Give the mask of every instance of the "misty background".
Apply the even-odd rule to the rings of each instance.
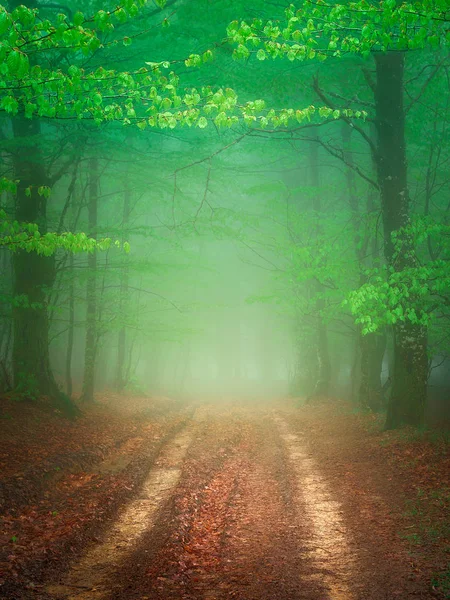
[[[222,41],[228,24],[236,18],[283,18],[284,7],[260,3],[198,1],[169,3],[162,13],[152,5],[144,9],[141,18],[119,25],[117,31],[131,42],[106,45],[86,57],[76,56],[72,61],[86,69],[107,68],[133,72],[145,65],[168,60],[164,73],[185,90],[209,86],[235,89],[241,104],[261,97],[270,109],[338,104],[369,113],[367,119],[356,123],[334,117],[306,120],[297,126],[261,127],[233,117],[231,127],[136,127],[113,122],[99,125],[84,120],[35,119],[35,133],[18,137],[14,119],[1,113],[1,175],[11,177],[27,162],[31,148],[34,168],[44,170],[52,188],[41,225],[51,232],[84,232],[95,239],[112,238],[111,247],[87,253],[56,252],[52,283],[41,286],[48,315],[51,367],[58,385],[68,396],[81,394],[87,378],[90,400],[94,389],[188,397],[339,395],[357,400],[361,381],[362,328],[348,302],[349,296],[386,267],[380,193],[371,145],[375,143],[373,78],[375,74],[372,58],[350,55],[323,62],[305,61],[234,60],[232,47]],[[405,128],[411,215],[448,226],[448,55],[440,49],[419,51],[406,61],[404,84],[407,113]],[[1,390],[13,389],[14,315],[20,301],[14,288],[12,252],[0,246],[1,290]],[[427,330],[430,386],[444,402],[449,384],[448,290],[444,290],[436,310],[431,299],[426,308],[438,315]],[[383,324],[370,335],[379,408],[386,406],[393,369],[393,326]],[[423,262],[449,259],[447,246],[420,241],[417,252]],[[185,58],[214,47],[214,59],[199,66],[186,66]],[[11,218],[17,215],[14,195],[3,191],[0,205]],[[102,8],[102,3],[84,0],[75,7],[88,13]],[[25,374],[18,387],[31,395],[34,376]],[[44,1],[38,6],[50,19],[58,9]]]

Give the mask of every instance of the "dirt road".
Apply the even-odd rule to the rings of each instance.
[[[284,599],[327,600],[375,600],[437,597],[422,578],[412,575],[411,558],[397,535],[397,523],[382,493],[392,493],[393,481],[379,481],[380,473],[376,473],[377,486],[369,482],[359,489],[347,483],[342,454],[334,455],[325,438],[319,447],[316,432],[311,432],[299,413],[281,406],[243,407],[236,404],[223,407],[203,406],[196,410],[192,419],[163,448],[139,491],[123,508],[102,539],[94,541],[60,578],[35,594],[36,598],[81,600],[186,599],[221,600],[227,598],[246,600]]]

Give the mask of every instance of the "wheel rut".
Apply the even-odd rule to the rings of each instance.
[[[128,554],[132,551],[142,534],[152,528],[160,509],[168,499],[179,480],[184,457],[192,441],[195,430],[201,421],[201,415],[196,413],[190,422],[167,443],[159,455],[135,498],[125,507],[109,530],[105,533],[103,540],[94,546],[74,564],[61,582],[47,586],[46,591],[51,597],[73,600],[101,600],[108,597],[116,584],[115,577],[118,565],[126,560]]]
[[[351,537],[343,521],[341,504],[321,473],[318,465],[305,443],[301,432],[297,434],[291,432],[287,422],[276,414],[275,421],[287,449],[291,466],[295,476],[298,493],[294,499],[294,504],[297,514],[297,521],[301,519],[306,521],[310,528],[310,535],[305,539],[307,553],[313,568],[310,573],[304,573],[304,579],[319,580],[324,584],[327,598],[331,600],[354,600],[355,596],[352,590],[352,583],[357,572],[357,551],[351,545]]]
[[[367,552],[356,535],[353,521],[358,522],[359,515],[348,516],[348,500],[337,481],[331,480],[321,459],[312,454],[312,439],[306,430],[293,425],[290,414],[275,407],[247,408],[237,405],[227,406],[203,406],[197,410],[191,422],[163,448],[139,493],[125,508],[103,539],[75,563],[62,581],[47,588],[48,598],[79,600],[362,600],[370,597],[383,599],[401,597],[402,582],[396,578],[397,589],[383,584],[367,566],[368,561],[376,560],[376,551]],[[374,581],[380,586],[379,591],[370,588]]]
[[[229,410],[212,409],[204,428],[194,440],[185,458],[182,477],[171,500],[171,510],[141,544],[130,561],[134,566],[131,570],[124,567],[121,573],[122,588],[114,593],[113,600],[173,600],[177,599],[220,600],[235,598],[242,600],[299,600],[326,599],[327,595],[320,578],[304,578],[305,573],[320,573],[304,541],[310,534],[309,525],[297,519],[293,499],[296,481],[289,463],[289,453],[270,414],[234,407]]]

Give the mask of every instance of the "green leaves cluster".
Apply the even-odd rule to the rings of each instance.
[[[449,291],[450,287],[450,225],[432,223],[425,219],[417,219],[413,224],[396,232],[394,236],[396,254],[400,256],[406,244],[409,250],[412,246],[416,251],[430,238],[436,242],[435,253],[440,257],[423,263],[418,258],[414,267],[405,268],[397,271],[394,267],[385,267],[368,271],[367,275],[368,281],[358,289],[351,292],[344,304],[349,306],[352,313],[356,318],[356,323],[362,324],[362,333],[365,334],[376,331],[383,326],[408,321],[414,324],[429,326],[434,318],[450,307]]]
[[[13,252],[20,250],[28,252],[34,252],[40,255],[49,256],[53,255],[57,250],[62,250],[74,253],[88,252],[92,252],[96,250],[108,250],[113,244],[118,247],[122,247],[125,252],[129,252],[130,246],[126,241],[122,246],[119,242],[113,242],[110,237],[99,240],[91,239],[84,233],[66,233],[60,234],[54,233],[50,233],[41,234],[37,225],[32,223],[20,223],[17,221],[9,219],[5,211],[0,210],[0,247],[7,248]]]
[[[135,3],[127,0],[111,11],[101,10],[89,18],[77,11],[71,23],[66,15],[59,14],[55,23],[42,18],[38,10],[21,6],[10,13],[0,4],[0,112],[13,116],[24,114],[26,118],[75,119],[89,119],[98,124],[116,120],[126,125],[135,124],[142,130],[148,128],[172,129],[180,125],[204,128],[211,122],[218,127],[230,127],[242,119],[246,124],[265,128],[300,123],[314,115],[319,119],[327,118],[329,109],[310,107],[300,110],[289,109],[264,111],[262,100],[239,105],[236,93],[230,88],[215,90],[209,87],[181,91],[178,76],[170,70],[170,61],[156,62],[143,61],[143,66],[132,72],[121,72],[101,67],[91,71],[81,66],[80,55],[88,56],[107,46],[119,43],[131,44],[131,37],[110,39],[105,33],[113,35],[117,24],[135,16],[146,0]],[[189,67],[197,67],[213,59],[213,51],[207,50],[201,55],[190,55],[184,64]],[[68,68],[53,68],[55,51],[69,56]],[[355,118],[366,116],[361,112],[352,114]],[[337,119],[341,114],[335,110],[331,115]]]
[[[111,11],[101,10],[89,18],[77,11],[71,23],[62,13],[54,22],[41,18],[39,11],[21,6],[9,13],[0,4],[0,111],[13,116],[24,114],[27,118],[38,117],[62,119],[92,119],[99,124],[105,121],[120,121],[125,124],[136,123],[143,129],[148,125],[158,127],[171,127],[180,123],[190,125],[199,122],[201,101],[208,104],[210,94],[205,98],[199,93],[178,93],[178,76],[167,70],[171,63],[150,63],[133,72],[120,72],[101,67],[90,71],[81,67],[80,54],[88,56],[100,49],[120,42],[130,46],[131,37],[110,39],[102,34],[114,32],[115,25],[135,16],[147,0],[140,0],[136,3],[126,0]],[[67,69],[54,69],[52,57],[56,51],[71,55]]]
[[[373,4],[365,0],[340,4],[332,4],[323,0],[305,0],[298,6],[291,5],[286,11],[286,18],[284,22],[266,21],[256,19],[249,21],[233,21],[228,27],[227,32],[230,42],[236,45],[233,56],[237,59],[245,59],[253,52],[259,60],[283,57],[291,61],[311,59],[324,60],[329,56],[339,56],[350,53],[366,56],[374,52],[384,52],[390,50],[415,50],[427,47],[436,48],[450,42],[450,19],[448,11],[448,3],[444,0],[427,0],[423,2],[404,2],[400,4],[393,0],[386,0]]]

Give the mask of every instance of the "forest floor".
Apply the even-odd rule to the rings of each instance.
[[[185,405],[172,405],[166,400],[108,398],[71,423],[50,411],[21,406],[19,416],[13,403],[3,408],[0,420],[0,500],[3,517],[0,563],[0,597],[4,600],[154,600],[188,599],[221,600],[363,600],[450,598],[450,465],[449,436],[444,432],[382,431],[382,420],[377,416],[353,413],[350,405],[338,401],[300,408],[290,401]]]

